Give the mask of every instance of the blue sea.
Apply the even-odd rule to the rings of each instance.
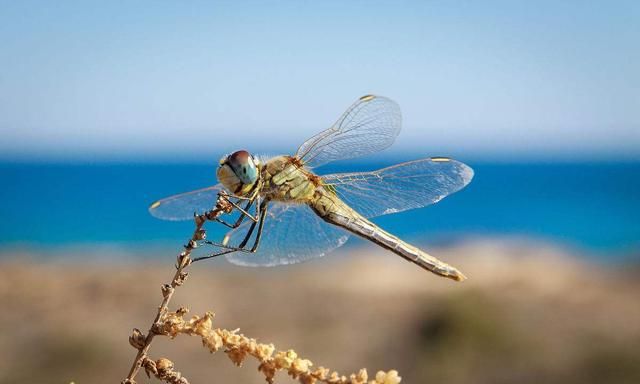
[[[525,238],[534,241],[551,242],[596,259],[607,261],[612,260],[640,259],[640,163],[570,163],[516,164],[467,161],[475,171],[475,178],[468,187],[436,204],[425,208],[382,217],[375,220],[382,227],[400,236],[422,244],[444,244],[471,237]],[[182,244],[191,231],[192,223],[159,221],[147,213],[148,203],[167,195],[215,184],[215,164],[26,164],[0,163],[0,250],[28,249],[53,250],[76,246],[107,245],[144,248],[152,245]],[[369,170],[392,164],[392,159],[381,162],[362,162],[334,165],[321,170],[327,173],[342,171]]]

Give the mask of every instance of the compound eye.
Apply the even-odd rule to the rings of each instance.
[[[228,157],[228,161],[233,165],[238,165],[247,164],[249,159],[251,156],[248,152],[244,150],[240,150],[233,153],[229,156]]]

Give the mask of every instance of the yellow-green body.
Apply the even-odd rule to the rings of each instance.
[[[258,187],[258,193],[266,200],[292,204],[306,204],[320,217],[328,223],[339,226],[350,232],[373,242],[436,274],[456,280],[464,280],[465,276],[455,268],[443,262],[383,230],[365,218],[342,201],[333,190],[323,184],[322,179],[303,166],[302,162],[296,158],[288,156],[277,156],[260,165],[260,172],[261,176]]]
[[[265,198],[270,200],[291,203],[301,203],[312,204],[315,198],[315,192],[321,185],[320,178],[307,169],[301,166],[300,162],[289,156],[278,156],[267,161],[261,168],[261,179],[262,185],[260,189],[260,194]]]

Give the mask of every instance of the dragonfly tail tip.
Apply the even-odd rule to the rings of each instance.
[[[459,271],[454,269],[454,271],[446,276],[444,277],[447,277],[458,282],[461,282],[466,280],[467,278],[463,273]]]

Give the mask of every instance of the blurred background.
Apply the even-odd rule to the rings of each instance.
[[[195,266],[185,287],[178,290],[173,305],[188,305],[194,314],[214,309],[218,326],[234,329],[283,349],[292,348],[315,363],[345,372],[398,368],[404,382],[501,383],[640,383],[640,129],[640,6],[636,1],[342,2],[51,2],[0,2],[0,303],[0,383],[39,382],[114,383],[125,377],[135,352],[126,341],[132,327],[147,329],[160,298],[159,285],[170,279],[175,256],[192,232],[192,222],[161,222],[147,214],[148,203],[167,195],[215,184],[215,168],[220,157],[239,148],[258,154],[292,154],[305,139],[330,126],[351,103],[366,93],[385,95],[401,104],[404,127],[394,146],[376,156],[328,165],[318,173],[372,169],[428,156],[452,156],[476,170],[470,186],[434,206],[378,218],[375,223],[459,267],[470,279],[461,285],[438,278],[364,241],[354,239],[325,258],[298,265],[269,269],[240,268],[221,260]],[[254,367],[235,369],[222,353],[210,357],[194,338],[155,342],[150,355],[171,358],[193,384],[219,380],[257,384],[263,380]],[[223,230],[210,227],[209,237],[223,236]]]

